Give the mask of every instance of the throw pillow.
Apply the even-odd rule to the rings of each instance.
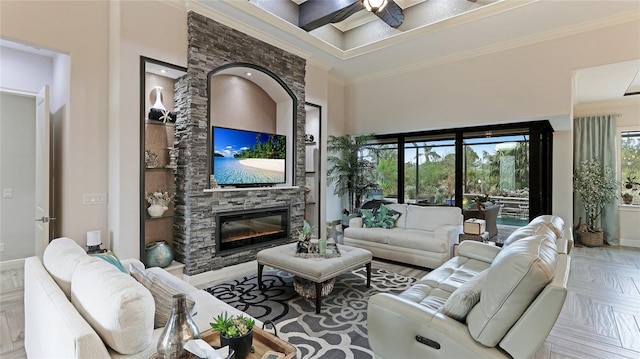
[[[152,272],[134,265],[130,265],[130,274],[140,283],[151,292],[155,305],[154,328],[164,327],[169,319],[171,312],[173,299],[173,295],[185,292],[165,278],[163,278]],[[195,302],[187,293],[187,309],[192,316],[196,315]]]
[[[382,228],[390,229],[395,227],[397,221],[401,214],[400,212],[394,210],[389,208],[384,205],[382,205],[379,209],[376,215],[376,226]]]
[[[117,268],[124,273],[128,273],[127,272],[122,264],[116,255],[110,250],[107,251],[102,253],[91,253],[88,255],[100,258],[113,265]]]
[[[375,215],[376,209],[361,209],[362,219],[364,228],[374,228],[375,219]]]
[[[127,355],[138,353],[157,342],[152,340],[153,330],[154,303],[151,293],[133,278],[100,259],[88,256],[78,264],[72,276],[71,289],[71,303],[108,346],[119,353]],[[43,325],[56,325],[53,323],[43,323]]]
[[[464,323],[468,314],[475,305],[480,301],[481,289],[489,269],[485,269],[476,275],[458,288],[449,296],[442,309],[442,313],[452,318]]]

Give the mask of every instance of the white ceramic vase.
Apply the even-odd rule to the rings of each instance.
[[[157,204],[154,204],[149,207],[148,208],[148,212],[151,217],[158,218],[156,217],[161,217],[166,210],[168,210],[168,207]]]
[[[161,110],[166,111],[166,109],[163,104],[162,101],[162,93],[163,87],[159,86],[156,86],[155,89],[156,99],[155,97],[155,102],[152,107],[152,108]]]

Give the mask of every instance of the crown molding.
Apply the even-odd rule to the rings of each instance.
[[[579,103],[574,105],[574,111],[601,111],[613,108],[621,107],[640,106],[640,95],[634,95],[632,96],[628,96],[613,100],[592,102],[583,103]]]
[[[347,81],[347,85],[352,85],[385,78],[432,67],[500,52],[520,47],[531,45],[542,42],[549,41],[577,34],[626,23],[640,20],[640,11],[632,11],[622,14],[611,16],[593,21],[535,34],[474,49],[460,52],[414,64],[376,73],[374,74],[363,76]]]
[[[338,76],[334,74],[329,73],[329,82],[340,86],[342,87],[346,87],[348,84],[346,80],[341,77]]]
[[[248,35],[293,54],[303,58],[306,60],[312,57],[310,53],[268,34],[252,26],[246,24],[230,16],[210,7],[205,5],[200,1],[195,0],[195,1],[186,0],[185,2],[186,10],[195,12]],[[249,4],[248,1],[241,1],[235,2],[225,2],[226,4],[243,3]],[[252,8],[258,8],[252,5],[251,5]]]
[[[312,58],[308,58],[307,60],[307,64],[321,69],[328,72],[334,67],[332,66],[327,64],[316,60]]]

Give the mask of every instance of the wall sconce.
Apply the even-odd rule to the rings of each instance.
[[[371,13],[376,13],[384,9],[388,3],[388,0],[361,0],[363,5],[366,9],[368,11],[373,12]]]

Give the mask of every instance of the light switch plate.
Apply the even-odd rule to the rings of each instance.
[[[97,205],[106,204],[107,198],[107,197],[106,193],[87,193],[83,194],[83,205]]]
[[[12,189],[4,189],[3,192],[3,197],[6,198],[12,198],[13,196]]]

